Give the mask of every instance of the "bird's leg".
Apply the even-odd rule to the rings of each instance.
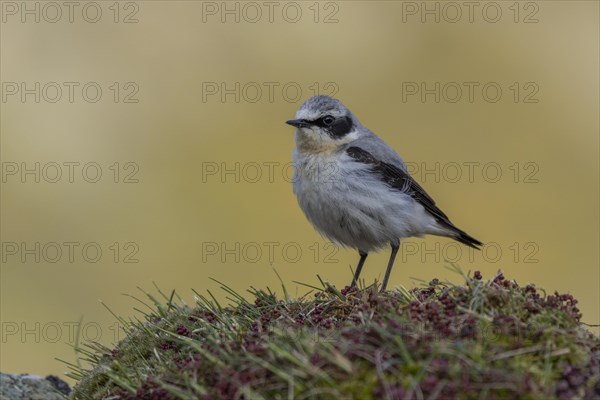
[[[385,275],[381,289],[381,292],[385,291],[389,278],[395,259],[397,253],[399,249],[399,242],[396,243],[392,242],[391,245],[392,249]]]
[[[361,270],[363,266],[368,255],[369,254],[360,250],[359,251],[360,259],[355,272],[354,275],[352,282],[351,287],[355,287],[358,281]]]

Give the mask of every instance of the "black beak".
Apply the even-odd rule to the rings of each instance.
[[[299,128],[306,126],[308,126],[308,125],[305,120],[299,119],[295,119],[297,120],[290,120],[286,121],[286,124]]]

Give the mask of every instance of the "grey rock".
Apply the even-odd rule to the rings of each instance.
[[[10,374],[0,373],[0,400],[65,400],[71,390],[66,382],[55,376],[51,375],[44,377],[26,374]]]

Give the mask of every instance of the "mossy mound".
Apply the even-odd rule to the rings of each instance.
[[[91,370],[76,370],[73,374],[79,381],[72,394],[73,399],[416,399],[600,399],[600,340],[581,325],[577,301],[569,294],[547,294],[531,285],[521,286],[499,274],[485,282],[477,271],[473,277],[463,275],[465,282],[462,286],[434,280],[420,288],[379,293],[375,285],[359,289],[346,288],[340,291],[327,283],[299,299],[279,299],[271,292],[251,290],[256,300],[252,303],[224,286],[231,296],[232,305],[225,307],[200,295],[194,308],[175,304],[173,294],[161,303],[152,297],[156,311],[146,315],[144,321],[127,322],[127,338],[112,349],[93,344],[89,350],[80,350],[93,365]]]

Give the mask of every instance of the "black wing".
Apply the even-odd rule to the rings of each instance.
[[[469,246],[476,248],[483,244],[455,226],[451,222],[445,213],[444,213],[436,206],[434,201],[418,183],[406,172],[395,165],[378,160],[369,152],[358,147],[349,147],[345,150],[349,156],[358,162],[371,165],[373,173],[378,174],[387,185],[409,195],[425,208],[426,211],[430,214],[443,226],[455,233],[455,239]]]

